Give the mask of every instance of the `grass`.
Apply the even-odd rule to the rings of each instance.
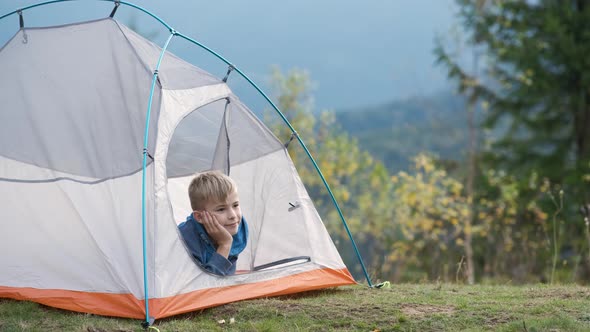
[[[303,293],[290,296],[244,301],[159,320],[154,324],[160,331],[411,331],[523,331],[527,332],[552,331],[590,331],[590,288],[576,285],[547,285],[505,286],[437,284],[399,284],[387,289],[369,289],[363,286],[354,286]],[[0,331],[50,331],[119,332],[142,331],[139,321],[135,320],[103,317],[59,310],[29,302],[0,299]]]

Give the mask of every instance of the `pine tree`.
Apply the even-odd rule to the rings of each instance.
[[[485,155],[486,167],[505,170],[519,179],[520,206],[522,210],[535,199],[535,191],[530,189],[532,181],[552,183],[565,193],[569,210],[564,212],[564,219],[572,222],[567,230],[571,243],[585,241],[578,235],[583,234],[583,220],[576,211],[590,201],[590,94],[590,0],[540,0],[536,1],[520,0],[505,1],[493,0],[457,0],[460,10],[459,17],[466,32],[470,46],[486,54],[485,74],[477,78],[442,46],[435,49],[440,61],[448,70],[449,77],[456,79],[459,84],[459,91],[467,96],[469,100],[479,100],[489,106],[482,125],[493,131],[495,137]],[[526,214],[519,213],[518,221],[528,228]]]
[[[494,160],[516,172],[528,175],[533,171],[556,182],[566,184],[583,184],[582,176],[587,170],[590,159],[590,57],[590,0],[566,1],[485,1],[459,0],[464,27],[470,34],[470,44],[485,49],[488,59],[487,85],[474,80],[440,48],[439,53],[440,61],[448,67],[450,76],[459,79],[462,91],[467,91],[490,102],[490,109],[485,122],[486,126],[501,132],[501,136],[492,146]]]

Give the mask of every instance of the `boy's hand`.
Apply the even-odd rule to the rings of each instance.
[[[199,215],[198,221],[203,225],[208,234],[216,243],[218,247],[216,252],[227,258],[229,254],[233,240],[232,235],[220,224],[216,218],[216,216],[208,211],[202,211]]]

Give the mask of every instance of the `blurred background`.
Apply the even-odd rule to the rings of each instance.
[[[590,1],[409,0],[352,2],[335,0],[284,2],[258,0],[246,2],[222,0],[216,2],[136,0],[135,4],[152,12],[174,28],[219,53],[257,83],[286,115],[316,158],[343,211],[372,279],[400,282],[439,281],[473,283],[573,282],[587,284],[590,280],[590,234],[588,220],[590,205],[590,88]],[[345,261],[357,279],[364,277],[340,218],[314,169],[297,145],[288,147],[303,179]],[[75,1],[27,10],[24,15],[25,27],[54,25],[108,17],[114,3],[102,1]],[[278,137],[286,142],[290,135],[262,97],[235,73],[227,82],[250,107],[271,126]],[[114,17],[162,47],[170,32],[149,15],[128,6],[121,6]],[[173,40],[170,51],[219,77],[225,76],[227,65],[209,53],[181,40]],[[0,21],[0,43],[5,44],[20,28],[17,14]],[[0,2],[0,15],[39,1],[17,0]]]

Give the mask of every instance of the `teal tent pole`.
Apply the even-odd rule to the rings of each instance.
[[[33,8],[46,5],[55,3],[69,1],[73,1],[71,0],[51,0],[53,1],[48,1],[31,5],[27,6],[17,10],[13,11],[2,16],[0,16],[0,20],[4,19],[6,17],[14,14],[20,11],[24,11]]]
[[[132,3],[124,1],[110,0],[95,0],[97,1],[117,3],[117,2],[139,10],[145,13],[155,19],[163,25],[170,31],[174,31],[169,25],[156,15],[145,9]],[[57,3],[64,2],[81,1],[79,0],[51,0],[49,1],[43,2],[27,6],[17,10],[15,10],[2,16],[0,16],[0,20],[6,17],[14,14],[20,11],[23,11],[37,7]]]
[[[147,264],[147,233],[146,210],[146,171],[148,152],[148,148],[149,128],[154,92],[158,76],[158,71],[167,48],[172,38],[177,33],[171,28],[171,33],[162,49],[154,71],[152,81],[146,117],[144,136],[143,158],[142,163],[142,234],[143,256],[144,293],[145,295],[145,307],[146,317],[145,326],[150,326],[153,322],[149,315],[149,296],[148,287]]]

